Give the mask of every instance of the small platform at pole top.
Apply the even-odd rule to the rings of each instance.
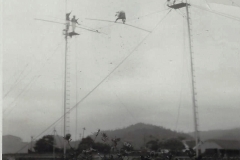
[[[179,9],[185,7],[187,6],[185,5],[189,5],[191,4],[183,3],[179,3],[177,4],[169,5],[168,7],[175,9]]]
[[[71,37],[76,35],[80,35],[78,33],[74,32],[70,32],[68,35]]]

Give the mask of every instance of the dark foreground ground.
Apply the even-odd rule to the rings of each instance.
[[[170,159],[166,157],[159,156],[155,157],[146,157],[144,158],[140,156],[132,156],[118,157],[117,155],[113,155],[113,157],[100,155],[95,155],[91,157],[84,157],[72,158],[65,159],[68,160],[194,160],[186,156],[177,156],[173,157]],[[53,156],[53,154],[3,154],[2,156],[2,160],[64,160],[63,158],[58,155]],[[206,157],[202,157],[202,160],[240,160],[240,156],[228,157],[221,158],[217,157],[210,156]]]

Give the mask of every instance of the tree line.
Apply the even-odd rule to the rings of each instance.
[[[46,135],[36,141],[35,146],[33,147],[35,152],[40,153],[51,153],[54,151],[57,153],[61,153],[63,152],[63,148],[59,148],[57,145],[56,147],[54,137],[53,135]],[[96,142],[89,136],[85,138],[84,138],[79,142],[78,146],[74,150],[80,153],[82,153],[83,150],[87,150],[90,148],[94,149],[95,150],[100,153],[104,153],[105,154],[110,153],[112,146],[111,145],[106,143]],[[121,149],[124,149],[128,151],[134,150],[132,146],[127,146],[123,145]],[[68,150],[73,150],[73,147],[68,142]]]
[[[157,139],[148,141],[144,147],[145,147],[152,151],[158,151],[162,149],[166,149],[174,151],[181,150],[185,149],[185,147],[181,141],[182,140],[184,140],[180,137],[178,138],[173,138],[165,140],[161,140]],[[101,153],[107,154],[111,152],[112,147],[110,144],[106,143],[96,142],[90,137],[86,137],[81,140],[78,145],[74,150],[80,153],[84,150],[89,150],[87,149],[92,148],[98,152]],[[58,148],[56,145],[54,148],[55,143],[54,142],[54,136],[52,135],[46,135],[36,141],[34,148],[35,152],[40,153],[50,153],[54,151],[57,153],[61,153],[63,152],[63,148]],[[121,149],[128,151],[132,151],[134,150],[133,146],[129,145],[123,145],[122,144]],[[67,150],[73,149],[70,145]]]

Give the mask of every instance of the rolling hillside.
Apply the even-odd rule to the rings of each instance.
[[[183,137],[189,140],[193,138],[189,135],[184,133],[178,133],[169,129],[164,128],[159,126],[149,125],[151,124],[137,123],[139,124],[132,125],[128,127],[120,129],[109,131],[100,131],[107,134],[109,138],[108,143],[111,143],[111,139],[116,137],[117,138],[121,138],[121,142],[129,142],[133,145],[135,149],[138,149],[144,146],[144,144],[151,140],[157,139],[161,140],[171,138]],[[104,142],[101,139],[101,133],[96,139],[96,141],[100,142]],[[93,138],[95,137],[93,136],[92,136]]]
[[[132,125],[125,128],[115,130],[101,131],[97,138],[96,137],[96,142],[104,142],[100,139],[102,138],[102,133],[106,133],[109,138],[109,140],[105,143],[111,144],[111,139],[114,138],[121,138],[121,143],[120,141],[119,145],[123,144],[123,142],[130,142],[133,146],[135,149],[139,149],[144,146],[144,144],[151,140],[162,140],[170,138],[174,138],[183,137],[187,140],[192,140],[193,138],[193,133],[180,133],[158,126],[147,124],[141,123],[137,123],[139,124]],[[2,148],[3,153],[15,153],[22,148],[21,152],[19,153],[27,153],[27,149],[29,148],[30,143],[28,142],[23,142],[22,139],[16,136],[8,135],[4,135],[6,136],[2,136],[3,142],[3,150]],[[206,140],[211,139],[234,140],[240,140],[240,128],[235,128],[237,129],[223,130],[218,130],[206,131],[200,132],[200,136],[203,141]],[[60,136],[56,136],[55,141],[56,139],[56,147],[61,148],[63,147],[63,138]],[[75,149],[79,143],[79,141],[72,141],[71,144]],[[95,139],[95,134],[90,136],[93,137],[91,138]]]

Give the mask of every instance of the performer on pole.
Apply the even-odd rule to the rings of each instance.
[[[66,26],[67,32],[69,30],[70,22],[70,16],[71,12],[69,13],[67,13],[66,16],[66,25],[67,27]]]
[[[77,20],[79,20],[74,17],[76,16],[73,16],[72,20],[71,18],[72,26],[72,31],[75,33],[76,24],[79,24]]]

